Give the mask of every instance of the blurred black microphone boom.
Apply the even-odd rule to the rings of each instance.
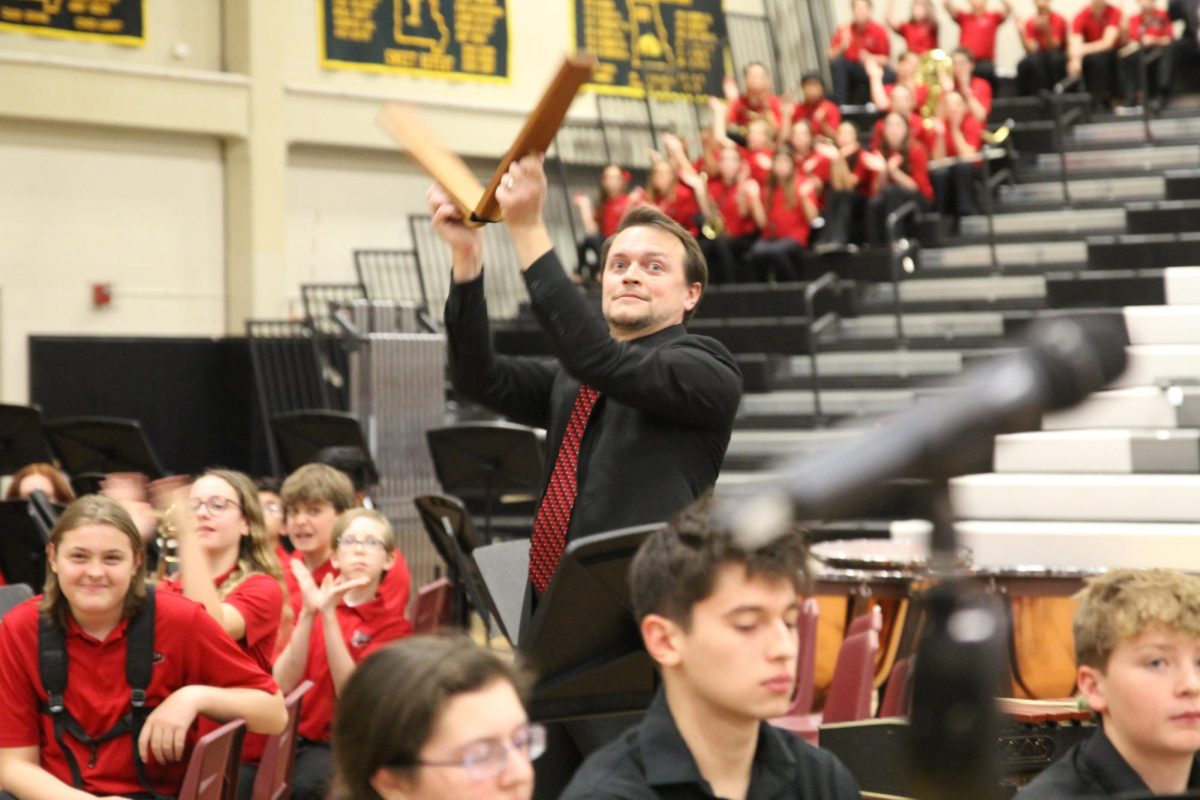
[[[853,515],[885,481],[903,478],[939,480],[989,469],[995,435],[1039,429],[1042,413],[1074,405],[1121,374],[1125,369],[1128,335],[1121,316],[1099,315],[1054,317],[1033,323],[1024,338],[1027,346],[967,372],[955,391],[928,399],[844,447],[782,464],[778,480],[733,505],[730,522],[735,532],[746,541],[767,541],[781,534],[792,520],[833,519]]]

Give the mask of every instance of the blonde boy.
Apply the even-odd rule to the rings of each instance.
[[[1074,747],[1017,794],[1018,800],[1039,800],[1136,795],[1176,795],[1200,787],[1200,767],[1195,756],[1200,749],[1200,578],[1169,570],[1115,570],[1090,581],[1081,596],[1074,622],[1079,689],[1091,708],[1101,716],[1102,726],[1087,740]]]

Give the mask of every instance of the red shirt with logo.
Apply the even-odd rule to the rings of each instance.
[[[862,30],[854,24],[844,25],[838,28],[832,37],[833,47],[844,47],[842,54],[848,61],[861,61],[863,51],[876,55],[886,56],[890,55],[890,36],[886,28],[877,21],[870,20]]]
[[[394,613],[381,595],[377,594],[375,598],[357,606],[348,605],[343,598],[336,609],[337,621],[348,651],[356,664],[384,645],[411,634],[413,629],[407,619]],[[329,741],[336,699],[336,693],[325,649],[324,626],[318,614],[312,623],[307,659],[302,680],[311,680],[315,684],[302,701],[298,732],[300,736],[311,741]]]
[[[763,102],[752,103],[744,96],[740,96],[731,102],[727,111],[727,121],[733,125],[744,127],[756,118],[764,118],[769,111],[774,125],[778,127],[782,121],[782,109],[779,97],[770,93]]]
[[[175,691],[189,685],[254,689],[273,694],[278,690],[273,678],[252,661],[201,605],[166,591],[156,595],[153,669],[147,692],[149,706],[156,707]],[[0,627],[0,748],[38,746],[40,767],[70,786],[72,782],[69,766],[54,737],[52,718],[39,710],[48,699],[38,671],[38,596],[11,610]],[[69,675],[64,693],[65,706],[88,734],[95,737],[108,731],[129,709],[130,691],[125,674],[127,621],[123,621],[103,642],[87,634],[70,617],[65,636]],[[95,753],[69,735],[64,738],[82,772],[85,791],[98,796],[123,796],[146,791],[136,775],[132,736],[118,736],[100,745]],[[146,764],[147,777],[157,792],[173,797],[178,793],[198,729],[193,724],[183,761],[161,766],[151,757]]]
[[[1121,13],[1115,6],[1106,4],[1098,14],[1094,9],[1092,5],[1088,3],[1075,17],[1072,24],[1072,32],[1082,37],[1083,41],[1089,43],[1102,39],[1106,30],[1111,27],[1120,28],[1122,18]],[[1114,49],[1119,43],[1119,36],[1118,41],[1114,43]]]
[[[411,574],[402,553],[397,548],[395,552],[396,560],[394,566],[387,571],[379,587],[379,594],[383,596],[389,608],[402,616],[407,613],[411,583]],[[299,585],[291,570],[290,563],[284,563],[283,568],[287,591],[288,602],[293,612],[294,618],[298,618],[303,604],[303,600]],[[336,577],[338,573],[330,557],[315,570],[311,572],[314,582],[319,586],[326,576],[332,574]],[[292,553],[292,560],[302,559],[300,552]],[[279,652],[286,645],[286,641],[279,644]]]
[[[976,60],[994,60],[996,34],[999,26],[1006,18],[1005,14],[996,11],[986,12],[980,14],[961,12],[954,16],[954,21],[960,25],[960,45],[972,54]]]
[[[905,41],[908,51],[919,55],[936,48],[938,41],[938,26],[934,21],[917,22],[909,20],[899,26],[896,31]]]
[[[1141,13],[1134,15],[1130,18],[1129,31],[1130,38],[1135,41],[1139,41],[1143,35],[1173,38],[1174,34],[1172,24],[1166,11],[1156,8],[1149,16]]]
[[[808,243],[811,227],[804,209],[800,185],[795,185],[794,190],[795,194],[794,205],[789,208],[785,191],[777,189],[769,190],[767,198],[767,225],[763,232],[763,238],[770,240],[783,239],[791,239],[806,247]],[[815,203],[817,199],[810,194],[808,198]]]
[[[745,214],[739,213],[737,201],[738,184],[727,184],[718,177],[709,180],[707,184],[707,191],[714,205],[720,212],[727,235],[734,237],[750,235],[756,233],[756,225],[748,209]]]
[[[1066,43],[1066,34],[1067,26],[1066,19],[1061,15],[1055,12],[1051,12],[1049,18],[1049,31],[1044,30],[1039,26],[1037,17],[1029,19],[1025,25],[1026,38],[1036,42],[1039,50],[1045,52],[1065,49]]]

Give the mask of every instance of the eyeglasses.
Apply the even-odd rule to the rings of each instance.
[[[528,723],[516,731],[509,742],[497,741],[481,741],[468,746],[459,759],[442,761],[418,760],[418,764],[425,766],[459,767],[463,769],[471,780],[481,781],[493,778],[503,773],[507,766],[510,751],[516,751],[532,762],[542,755],[546,748],[546,731],[543,725],[536,723]]]
[[[281,515],[283,512],[282,506],[278,503],[273,502],[269,502],[262,505],[264,512],[277,515]]]
[[[230,499],[217,496],[213,496],[206,499],[195,498],[190,501],[189,508],[193,514],[197,514],[202,508],[206,508],[210,514],[217,515],[222,513],[231,507],[240,509],[241,505],[235,501]]]
[[[384,549],[385,543],[377,538],[369,537],[360,538],[352,536],[343,536],[338,540],[337,547],[343,547],[347,549],[351,549],[361,545],[367,549]]]

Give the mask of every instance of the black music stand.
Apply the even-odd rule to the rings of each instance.
[[[365,482],[369,485],[376,485],[379,480],[378,472],[373,460],[358,417],[351,413],[317,410],[304,410],[271,415],[269,423],[283,470],[288,474],[315,460],[318,453],[329,448],[357,448],[365,460],[363,468]]]
[[[64,469],[72,477],[72,484],[78,495],[97,492],[105,475],[115,472],[134,472],[143,474],[152,479],[163,477],[164,471],[138,420],[94,416],[61,418],[44,422],[43,429],[46,439]]]
[[[26,465],[33,463],[48,463],[52,461],[52,456],[42,434],[42,414],[38,408],[30,406],[0,404],[0,475],[13,474]]]
[[[468,625],[470,608],[474,608],[481,617],[490,637],[492,608],[484,599],[486,589],[481,590],[482,580],[469,555],[478,546],[478,538],[467,509],[455,498],[438,495],[423,495],[413,500],[429,539],[447,566],[449,578],[455,590],[455,621],[465,629]]]
[[[39,592],[44,584],[46,567],[46,545],[49,540],[49,532],[44,519],[40,518],[33,500],[19,499],[0,501],[0,571],[8,583],[24,583]]]
[[[445,493],[464,498],[482,498],[484,502],[484,535],[486,542],[492,542],[492,520],[496,501],[504,494],[522,494],[535,498],[539,495],[543,478],[543,445],[537,431],[530,427],[502,422],[465,424],[428,430],[427,440],[436,475]]]
[[[540,721],[576,719],[606,714],[643,712],[652,700],[658,684],[656,668],[643,646],[639,627],[633,616],[628,579],[629,564],[645,537],[663,527],[653,523],[585,537],[569,544],[554,576],[528,623],[523,624],[517,647],[538,677],[529,706],[531,717]]]

